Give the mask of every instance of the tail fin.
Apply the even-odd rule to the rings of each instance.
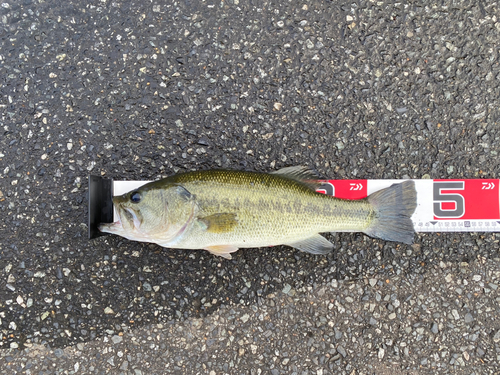
[[[414,181],[404,181],[404,182],[396,184],[372,194],[367,198],[368,202],[372,205],[375,211],[375,216],[371,225],[365,232],[367,235],[390,241],[402,242],[408,244],[412,244],[414,236],[414,227],[411,218],[417,206],[417,199]]]

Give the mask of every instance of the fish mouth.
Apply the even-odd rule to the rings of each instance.
[[[119,221],[111,223],[101,223],[98,227],[98,229],[102,232],[114,234],[121,232],[123,229],[122,223]]]
[[[121,218],[118,213],[118,220],[112,223],[103,223],[99,224],[98,228],[101,232],[113,234],[117,234],[122,232],[123,230],[123,225],[121,221]]]
[[[132,229],[138,230],[141,224],[138,218],[136,213],[131,209],[127,207],[125,208],[115,206],[115,216],[118,217],[117,221],[110,223],[101,223],[98,228],[102,232],[121,235],[126,231],[123,225],[123,221],[127,221],[127,223],[132,224]]]

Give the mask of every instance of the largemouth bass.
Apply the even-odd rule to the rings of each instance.
[[[113,201],[119,220],[111,224],[101,224],[99,228],[102,232],[116,234],[131,240],[155,243],[168,248],[193,249],[204,249],[216,255],[231,259],[231,254],[241,248],[249,248],[286,245],[314,254],[325,254],[333,250],[333,244],[318,233],[328,232],[363,232],[372,237],[411,244],[414,236],[414,229],[411,217],[416,207],[416,193],[413,181],[405,181],[374,193],[362,200],[343,200],[315,192],[319,184],[314,174],[303,167],[288,167],[269,174],[264,173],[220,170],[190,172],[176,175],[150,183],[123,195],[114,197]]]

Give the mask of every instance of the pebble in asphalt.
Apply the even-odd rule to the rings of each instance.
[[[499,87],[498,41],[500,37],[499,4],[493,1],[423,3],[294,1],[152,2],[102,1],[98,2],[7,0],[0,4],[1,135],[0,140],[0,330],[0,373],[175,373],[326,374],[497,373],[500,360],[499,234],[419,234],[414,246],[387,243],[357,234],[329,234],[336,251],[327,257],[316,257],[283,247],[239,251],[231,262],[204,253],[173,250],[107,237],[89,242],[86,238],[86,175],[92,173],[118,179],[152,179],[187,170],[219,167],[264,171],[301,163],[330,178],[498,178]]]

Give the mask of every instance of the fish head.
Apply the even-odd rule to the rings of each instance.
[[[137,241],[161,243],[167,243],[182,235],[194,218],[197,208],[194,196],[181,186],[176,184],[161,185],[161,186],[147,184],[140,188],[119,196],[113,197],[113,203],[118,220],[113,223],[100,225],[99,229],[103,232],[119,235],[128,239]]]

